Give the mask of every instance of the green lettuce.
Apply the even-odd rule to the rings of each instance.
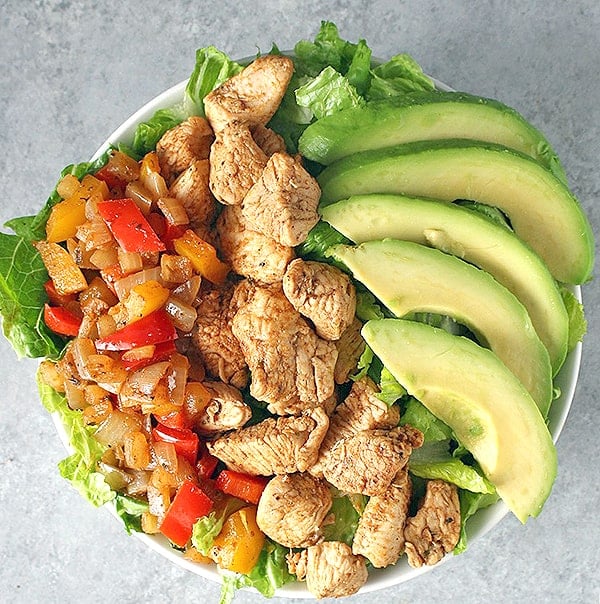
[[[57,392],[43,382],[38,374],[37,380],[40,397],[43,405],[49,412],[58,414],[67,436],[68,441],[74,452],[58,464],[60,475],[71,482],[72,486],[78,490],[82,496],[95,506],[100,506],[114,499],[116,494],[105,481],[103,475],[95,469],[106,448],[93,438],[94,428],[86,425],[83,420],[81,412],[69,408],[65,396]]]
[[[118,516],[122,521],[128,534],[135,532],[142,532],[141,519],[142,514],[150,509],[147,502],[120,494],[117,494],[114,500],[115,510]]]
[[[333,522],[323,527],[323,533],[325,541],[341,541],[351,546],[358,524],[361,515],[368,499],[364,496],[358,495],[353,495],[352,498],[334,490],[334,495],[331,508],[329,513],[333,518]]]
[[[387,368],[382,367],[379,384],[380,392],[376,394],[376,396],[390,407],[399,399],[406,395],[406,391],[402,385],[398,382]]]
[[[500,499],[496,493],[478,493],[467,490],[459,489],[459,496],[461,516],[461,528],[459,541],[453,551],[455,555],[462,553],[466,550],[468,538],[467,531],[467,522],[478,510],[483,509],[497,502]]]
[[[386,316],[381,307],[377,302],[375,296],[370,292],[357,284],[356,287],[356,316],[361,320],[365,322],[369,320],[383,319]]]
[[[372,77],[367,95],[369,101],[382,100],[400,96],[407,93],[418,91],[431,91],[435,89],[433,81],[425,75],[417,62],[409,54],[397,54],[388,61],[377,66],[371,72]]]
[[[209,556],[211,548],[213,547],[214,541],[221,531],[225,520],[232,514],[244,506],[244,502],[238,499],[232,497],[227,499],[226,504],[217,511],[212,511],[206,516],[202,517],[195,522],[192,529],[191,543],[201,553],[205,556]]]
[[[453,433],[450,427],[433,414],[420,402],[413,397],[409,397],[406,402],[402,415],[402,423],[410,425],[420,430],[423,434],[425,442],[447,441],[452,437]]]
[[[304,242],[295,248],[297,255],[307,260],[311,260],[335,264],[341,268],[341,263],[336,263],[328,254],[329,247],[339,244],[348,244],[350,241],[329,224],[323,221],[319,221],[309,232]]]

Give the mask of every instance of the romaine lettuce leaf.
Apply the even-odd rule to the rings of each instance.
[[[468,520],[479,510],[488,507],[497,502],[499,498],[496,493],[477,493],[467,490],[459,489],[459,496],[461,515],[461,529],[459,541],[453,551],[455,555],[462,553],[466,550],[467,544],[467,533],[466,529]]]
[[[379,384],[380,392],[376,394],[376,396],[390,407],[399,399],[406,395],[406,391],[402,385],[398,382],[387,368],[383,367],[381,372]]]
[[[38,374],[37,378],[39,394],[43,405],[51,413],[57,413],[66,432],[69,443],[74,450],[73,454],[61,461],[58,465],[61,476],[69,481],[81,494],[85,498],[95,506],[99,506],[114,499],[116,494],[105,481],[103,475],[96,471],[96,466],[106,448],[92,437],[94,428],[84,424],[81,413],[69,408],[65,396],[59,393],[44,383]]]
[[[377,66],[371,72],[372,77],[367,95],[369,101],[381,100],[399,96],[406,93],[417,91],[430,91],[436,89],[433,81],[424,74],[419,64],[409,54],[399,54],[394,56],[388,61]]]
[[[227,517],[244,506],[244,501],[231,497],[226,500],[225,505],[221,506],[218,510],[210,512],[207,516],[202,517],[196,521],[193,527],[191,541],[193,546],[201,553],[205,556],[209,556],[214,540],[219,534]]]
[[[132,498],[118,493],[115,498],[115,511],[122,521],[128,534],[135,532],[142,532],[141,517],[144,512],[148,511],[149,507],[147,502]]]
[[[355,496],[363,499],[359,504],[340,492],[334,492],[333,502],[329,513],[333,516],[333,523],[323,526],[323,533],[325,541],[341,541],[351,546],[358,524],[362,510],[366,504],[366,498],[363,496]]]
[[[296,248],[297,255],[307,260],[312,260],[335,264],[334,260],[327,254],[328,249],[334,245],[339,244],[347,244],[351,242],[348,239],[327,223],[323,221],[319,221],[311,230],[308,234],[306,240]],[[341,262],[336,264],[341,266]]]
[[[180,110],[175,109],[163,109],[157,110],[149,120],[138,125],[134,133],[134,137],[130,147],[123,146],[122,150],[131,156],[138,160],[151,151],[155,149],[156,145],[165,132],[185,120],[188,116]]]
[[[319,75],[294,91],[298,105],[309,109],[317,120],[321,118],[346,109],[363,105],[365,101],[358,93],[355,87],[343,76],[330,66],[321,71]]]
[[[410,425],[418,429],[423,433],[425,442],[445,441],[452,438],[453,433],[450,427],[435,416],[421,403],[410,396],[406,402],[402,416],[402,423]]]

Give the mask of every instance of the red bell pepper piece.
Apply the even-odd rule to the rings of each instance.
[[[69,303],[75,301],[77,298],[75,294],[61,294],[57,291],[52,279],[50,279],[44,283],[44,288],[51,304],[55,306],[65,306]]]
[[[107,164],[93,175],[98,179],[104,181],[110,190],[117,189],[123,191],[127,185],[127,181],[119,177],[111,168],[110,164]]]
[[[216,480],[216,487],[223,492],[253,504],[258,504],[263,491],[269,480],[263,477],[253,476],[230,470],[222,470]]]
[[[187,460],[193,465],[196,463],[199,445],[199,439],[196,433],[189,429],[178,429],[158,424],[152,431],[152,437],[154,441],[160,441],[173,444],[175,448],[176,453]]]
[[[212,500],[203,492],[201,488],[190,480],[185,480],[178,490],[160,526],[160,532],[176,545],[182,548],[186,545],[192,534],[193,526],[198,519],[206,515],[211,511],[213,504]]]
[[[65,336],[77,336],[82,322],[82,319],[76,316],[64,307],[52,307],[45,303],[44,310],[44,321],[50,330],[58,334]]]
[[[133,348],[150,344],[158,344],[174,340],[178,337],[169,315],[164,309],[158,309],[145,317],[127,325],[110,335],[95,341],[97,350],[128,350]]]
[[[174,342],[172,340],[164,342],[155,345],[155,349],[154,354],[150,357],[131,360],[122,359],[123,367],[128,371],[136,371],[144,367],[167,359],[176,350]]]
[[[183,406],[180,410],[174,411],[165,415],[161,415],[153,414],[155,419],[164,426],[177,429],[190,429],[193,425],[190,419],[189,415]]]
[[[219,459],[212,455],[204,445],[201,453],[199,458],[196,464],[196,468],[198,475],[199,479],[207,479],[211,478],[218,464]]]
[[[122,249],[128,252],[148,252],[165,251],[166,248],[138,207],[131,198],[102,201],[97,204],[99,212]]]

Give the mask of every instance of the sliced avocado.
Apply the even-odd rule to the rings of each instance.
[[[568,283],[581,283],[590,278],[593,266],[594,252],[593,237],[590,225],[577,201],[566,186],[548,171],[529,157],[501,146],[461,140],[418,142],[354,154],[335,162],[317,177],[322,190],[321,202],[323,206],[353,195],[372,193],[396,193],[448,201],[466,199],[497,207],[507,215],[516,234],[533,248],[546,263],[556,280]]]
[[[355,277],[396,316],[402,318],[414,312],[431,312],[449,316],[468,327],[483,345],[488,346],[523,384],[539,407],[543,415],[547,416],[552,396],[552,371],[548,353],[535,331],[525,308],[514,295],[485,272],[455,257],[413,242],[387,239],[380,241],[368,241],[357,246],[337,245],[331,248],[332,255],[347,266]]]
[[[556,451],[543,418],[534,402],[522,385],[494,354],[467,339],[424,324],[396,319],[368,321],[362,329],[363,337],[385,366],[406,390],[453,430],[457,438],[473,455],[508,507],[521,522],[525,523],[528,517],[538,515],[551,490],[557,471]]]
[[[513,293],[526,308],[536,331],[549,352],[554,376],[558,372],[567,354],[569,331],[569,318],[558,286],[540,257],[510,231],[475,212],[459,206],[427,199],[385,194],[356,195],[322,208],[322,219],[355,243],[388,238],[406,240],[430,246],[454,255],[488,272],[500,283]]]
[[[470,139],[500,144],[528,155],[553,172],[557,177],[566,182],[564,171],[557,156],[544,136],[515,110],[498,101],[459,92],[434,91],[409,93],[398,99],[371,103],[364,106],[351,108],[320,119],[307,127],[299,141],[299,151],[304,157],[326,165],[353,153],[416,141],[448,139]]]

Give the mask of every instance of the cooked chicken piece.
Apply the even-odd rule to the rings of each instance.
[[[212,288],[202,293],[197,308],[197,320],[192,332],[192,344],[199,359],[210,377],[219,379],[238,388],[244,388],[248,381],[248,368],[238,341],[231,331],[231,320],[237,309],[237,305],[231,304],[235,289],[233,284],[227,283],[223,286]]]
[[[293,62],[290,58],[280,55],[266,55],[256,59],[251,63],[240,73],[230,78],[210,93],[204,99],[204,105],[206,116],[215,132],[219,132],[228,124],[235,119],[252,125],[259,124],[266,124],[274,114],[279,106],[283,97],[294,70]]]
[[[215,197],[224,204],[231,205],[236,205],[241,203],[248,192],[259,179],[268,161],[267,155],[260,148],[255,141],[247,124],[234,121],[226,126],[217,136],[211,148],[210,157],[210,188]]]
[[[422,445],[423,436],[420,431],[409,426],[405,426],[387,430],[364,430],[338,441],[332,448],[323,465],[323,474],[326,480],[341,491],[349,493],[358,493],[370,496],[381,495],[388,488],[397,472],[405,466],[413,449]]]
[[[323,403],[332,396],[334,389],[333,371],[338,353],[333,344],[318,337],[287,299],[278,286],[262,287],[257,286],[246,304],[242,305],[233,318],[231,328],[240,345],[252,376],[250,392],[258,400],[267,402],[269,411],[278,415],[297,414]]]
[[[322,408],[316,408],[306,415],[275,418],[269,418],[255,425],[240,429],[220,437],[207,445],[210,452],[222,461],[231,469],[248,474],[269,476],[275,474],[288,474],[305,471],[315,460],[318,453],[318,449],[328,427],[328,419]]]
[[[332,449],[338,441],[361,431],[392,428],[398,425],[399,417],[399,410],[396,405],[389,407],[376,396],[378,389],[374,382],[369,377],[364,377],[354,382],[345,400],[337,406],[330,418],[330,427],[321,446],[317,463],[309,470],[314,476],[322,476],[324,466],[327,462]]]
[[[216,228],[219,241],[219,249],[223,256],[224,261],[228,263],[236,273],[250,278],[261,283],[273,283],[281,281],[288,263],[295,257],[293,248],[283,246],[265,235],[250,228],[242,216],[240,206],[225,206],[217,221]]]
[[[260,123],[252,128],[252,134],[255,141],[267,156],[269,156],[277,152],[286,152],[286,146],[283,138],[278,134]]]
[[[310,319],[315,327],[317,335],[326,340],[338,340],[346,329],[353,321],[356,309],[356,294],[355,289],[348,276],[337,268],[320,262],[306,261],[299,258],[290,263],[287,267],[283,281],[283,289],[286,296],[298,312]]]
[[[356,367],[359,359],[364,351],[366,344],[361,335],[362,323],[355,317],[352,322],[335,343],[338,353],[338,357],[334,372],[334,379],[337,384],[342,384],[348,381],[350,375]]]
[[[241,392],[236,388],[222,382],[204,382],[203,386],[211,393],[211,399],[206,408],[194,420],[194,427],[199,433],[209,434],[227,431],[240,428],[251,418],[252,412],[250,408],[244,401]]]
[[[260,529],[269,537],[285,547],[306,547],[316,544],[322,540],[321,526],[332,504],[332,497],[330,488],[325,482],[306,473],[296,473],[277,476],[270,480],[262,494],[257,508],[257,522]]]
[[[214,139],[213,131],[206,119],[198,116],[192,116],[180,124],[167,131],[157,143],[156,150],[163,177],[169,182],[192,164],[195,159],[208,159],[211,145]]]
[[[409,518],[404,529],[405,547],[409,564],[413,567],[419,567],[423,565],[434,565],[447,553],[453,550],[458,542],[460,535],[461,518],[458,491],[456,486],[441,480],[428,480],[426,487],[426,494],[415,516]]]
[[[216,214],[217,205],[209,187],[209,172],[210,168],[208,159],[199,159],[192,162],[179,176],[170,187],[169,194],[180,201],[187,213],[192,229],[205,228],[212,222]]]
[[[400,556],[404,551],[404,537],[403,533],[412,493],[412,486],[406,466],[397,473],[389,487],[380,495],[371,497],[368,502],[360,519],[353,541],[352,550],[355,555],[361,555],[368,559],[375,568],[382,568],[396,563]]]
[[[286,246],[296,246],[305,240],[310,230],[319,220],[317,207],[320,196],[320,188],[316,180],[290,155],[283,153],[275,153],[269,157],[264,169],[254,185],[248,190],[242,205],[243,214],[252,227]]]
[[[369,577],[364,558],[352,554],[350,547],[344,543],[336,541],[330,541],[314,545],[300,552],[288,554],[287,559],[289,572],[296,575],[299,580],[306,580],[308,590],[318,599],[329,597],[344,597],[356,593]]]

